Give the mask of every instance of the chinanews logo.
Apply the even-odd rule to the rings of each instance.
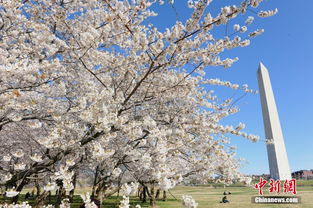
[[[300,203],[300,197],[296,196],[297,192],[296,181],[296,179],[286,180],[283,182],[279,180],[276,180],[270,179],[269,183],[261,177],[259,183],[256,183],[254,186],[255,189],[258,189],[259,196],[255,196],[251,198],[252,202],[252,203],[271,204],[295,204]],[[269,193],[274,193],[277,195],[275,196],[263,196],[265,187],[267,183],[269,185],[268,192]],[[281,195],[281,194],[285,194],[286,195]]]

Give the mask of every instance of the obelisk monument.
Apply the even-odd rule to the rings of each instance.
[[[270,141],[267,145],[268,160],[269,162],[270,176],[272,179],[287,180],[291,179],[291,174],[283,136],[280,123],[273,92],[268,71],[261,62],[257,73],[260,95],[262,107],[263,119],[266,139]]]

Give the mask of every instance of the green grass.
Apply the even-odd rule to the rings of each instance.
[[[302,202],[301,204],[285,205],[281,204],[277,205],[267,205],[255,204],[251,203],[251,196],[258,196],[258,191],[250,187],[226,187],[225,189],[221,187],[214,188],[208,187],[178,187],[171,191],[171,192],[176,198],[181,199],[182,194],[187,194],[192,196],[199,204],[198,208],[221,207],[226,208],[236,208],[255,207],[284,208],[288,207],[293,208],[313,208],[313,186],[309,186],[303,187],[299,186],[297,196],[300,196]],[[158,205],[161,208],[174,208],[181,207],[180,202],[176,201],[171,201],[167,202],[159,202]],[[227,196],[230,201],[230,204],[224,204],[218,203],[224,195],[222,195],[225,190],[231,192],[232,194]],[[265,188],[264,190],[265,195],[269,195]],[[283,193],[279,195],[287,195]],[[270,194],[273,196],[274,194]]]
[[[313,208],[313,181],[297,181],[297,188],[298,194],[296,195],[301,197],[301,204],[289,204],[269,205],[255,204],[251,203],[251,196],[258,196],[258,190],[251,187],[245,187],[233,186],[224,188],[223,186],[179,186],[172,190],[167,194],[168,200],[164,202],[160,200],[157,201],[157,207],[162,208],[182,208],[181,201],[182,195],[191,195],[199,204],[198,208],[209,208],[213,207],[222,208],[243,208],[247,207],[256,208],[261,208],[265,207],[272,208]],[[118,207],[119,203],[122,198],[116,196],[112,196],[104,201],[103,208],[114,208]],[[139,201],[137,197],[132,196],[130,199],[131,204],[131,208],[134,208],[136,204],[140,204],[141,206],[145,208],[149,207],[148,203],[143,204]],[[230,200],[230,204],[224,204],[220,203],[224,191],[228,191],[232,193],[226,197]],[[82,202],[81,198],[77,195],[75,195],[73,203],[71,207],[78,208]],[[90,189],[78,189],[77,194],[85,192]],[[49,202],[53,204],[55,201],[55,197],[52,197]],[[269,195],[267,188],[264,188],[264,194]],[[30,204],[34,203],[34,199],[30,199]],[[20,199],[24,199],[24,194],[21,194]],[[3,198],[0,198],[0,203],[3,203]],[[283,193],[282,193],[279,195],[288,195]],[[277,194],[271,194],[272,196]]]

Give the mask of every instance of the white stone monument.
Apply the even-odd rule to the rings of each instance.
[[[266,139],[267,139],[273,142],[267,144],[268,162],[269,160],[270,178],[277,180],[291,180],[291,174],[283,136],[280,124],[279,118],[273,93],[269,75],[268,71],[261,62],[257,73],[260,95],[261,100],[263,117],[265,132]]]

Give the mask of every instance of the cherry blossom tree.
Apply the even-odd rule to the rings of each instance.
[[[183,181],[187,182],[193,180],[204,182],[216,175],[225,183],[244,178],[239,172],[240,162],[236,159],[233,149],[229,148],[227,134],[242,136],[252,141],[258,141],[257,136],[243,132],[244,124],[222,126],[220,122],[223,118],[239,112],[232,99],[219,100],[210,87],[214,85],[222,86],[248,93],[254,92],[246,85],[240,85],[214,78],[206,78],[206,68],[210,66],[222,66],[227,68],[237,61],[238,57],[222,59],[221,55],[224,50],[248,46],[252,38],[264,32],[263,28],[249,33],[248,28],[253,21],[254,16],[248,16],[244,23],[235,22],[233,32],[225,37],[215,37],[212,32],[213,28],[228,24],[239,15],[245,15],[247,10],[257,8],[261,0],[244,0],[240,5],[225,6],[217,16],[212,16],[206,9],[211,0],[188,1],[188,5],[191,9],[191,17],[185,22],[177,21],[173,26],[162,32],[144,20],[158,17],[151,7],[164,2],[153,0],[100,0],[9,1],[3,0],[0,7],[0,123],[1,160],[0,164],[1,182],[14,197],[35,177],[44,186],[43,196],[57,188],[68,192],[74,189],[73,180],[76,174],[86,168],[95,172],[95,179],[93,195],[102,200],[104,195],[117,187],[123,189],[138,183],[147,190],[151,206],[155,206],[155,187],[167,190]],[[259,11],[258,17],[267,17],[276,14],[277,10]]]

